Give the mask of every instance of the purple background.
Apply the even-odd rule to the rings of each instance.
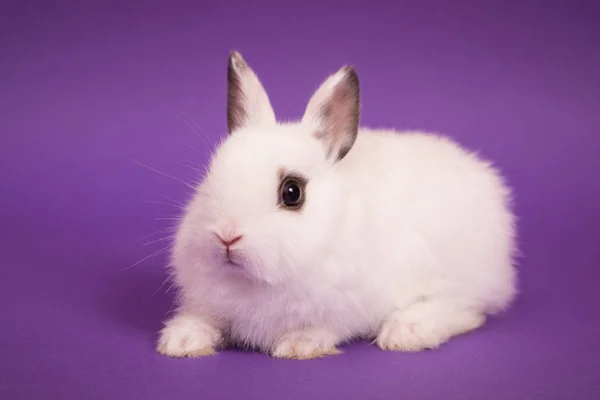
[[[564,399],[600,399],[599,223],[600,219],[600,7],[594,1],[480,1],[346,2],[273,2],[262,6],[229,2],[195,2],[134,5],[61,3],[53,6],[24,1],[3,1],[0,7],[0,399],[212,399],[325,398]],[[438,351],[415,354],[385,353],[362,342],[348,346],[342,356],[307,362],[276,361],[261,354],[227,351],[208,359],[172,360],[154,353],[154,340],[174,297],[167,289],[164,252],[128,267],[165,246],[168,242],[143,243],[166,237],[178,210],[167,203],[186,201],[190,193],[184,184],[136,164],[132,159],[187,181],[197,178],[193,163],[205,165],[212,146],[225,131],[225,72],[227,55],[231,49],[239,49],[263,80],[279,118],[299,117],[311,93],[326,75],[347,63],[355,64],[362,82],[363,124],[442,131],[496,161],[516,190],[516,209],[520,218],[522,296],[512,310],[475,333],[456,339]],[[194,133],[183,114],[197,123],[203,133]]]

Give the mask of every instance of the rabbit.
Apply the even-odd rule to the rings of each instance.
[[[328,77],[310,98],[302,119],[295,122],[278,123],[263,85],[239,52],[230,52],[227,74],[227,134],[212,156],[207,172],[185,209],[172,246],[170,268],[179,293],[176,311],[159,333],[157,352],[172,357],[197,357],[211,355],[234,344],[281,359],[311,359],[338,354],[342,345],[355,340],[368,340],[382,350],[413,352],[437,348],[452,338],[481,327],[489,316],[508,309],[516,295],[516,218],[511,210],[512,192],[494,166],[443,135],[416,131],[400,132],[359,126],[359,81],[355,68],[347,65]]]

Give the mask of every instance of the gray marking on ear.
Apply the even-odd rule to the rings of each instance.
[[[253,126],[263,126],[276,124],[276,119],[267,94],[255,73],[238,52],[234,51],[230,53],[227,76],[227,117],[228,129],[230,134],[242,128]]]
[[[230,55],[228,64],[227,75],[227,121],[229,134],[242,126],[248,118],[245,107],[245,103],[246,101],[242,86],[240,74],[248,67],[241,55],[238,52],[234,51]]]
[[[358,134],[360,114],[360,91],[358,75],[353,67],[346,67],[347,71],[347,83],[349,87],[349,93],[351,93],[352,109],[350,126],[351,124],[351,139],[346,141],[340,148],[338,155],[338,161],[345,157],[354,145]]]

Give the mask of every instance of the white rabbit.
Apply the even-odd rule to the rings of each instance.
[[[231,53],[228,69],[228,136],[214,154],[208,172],[186,210],[177,234],[172,254],[173,275],[180,292],[178,310],[160,333],[158,352],[175,357],[210,355],[229,343],[237,343],[280,358],[307,359],[339,353],[338,346],[353,339],[371,339],[383,350],[416,351],[435,348],[455,336],[482,326],[487,315],[504,310],[516,295],[515,250],[515,219],[510,209],[510,192],[497,171],[489,164],[445,137],[422,133],[359,128],[359,86],[356,71],[346,66],[328,78],[314,94],[300,123],[278,123],[260,81],[238,52]]]

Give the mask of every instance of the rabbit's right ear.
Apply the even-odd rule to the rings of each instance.
[[[267,94],[255,73],[253,71],[238,52],[234,51],[230,54],[227,75],[227,115],[228,129],[230,134],[242,128],[250,126],[269,125],[276,124],[276,119]]]
[[[328,77],[315,92],[309,102],[302,120],[315,125],[317,130],[314,135],[322,141],[325,146],[328,158],[335,162],[341,160],[350,150],[354,144],[358,133],[360,106],[359,79],[353,67],[347,66],[342,68],[336,73]]]

